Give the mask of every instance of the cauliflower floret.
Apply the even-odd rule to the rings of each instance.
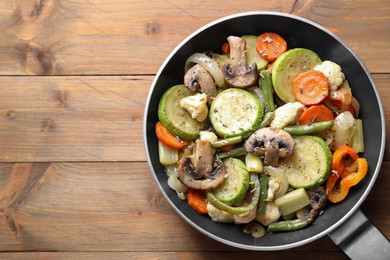
[[[219,208],[214,207],[211,203],[208,203],[207,206],[208,214],[214,222],[228,223],[233,222],[233,215],[231,214],[218,209]]]
[[[255,220],[259,222],[263,225],[265,226],[269,226],[272,223],[277,222],[281,215],[281,213],[278,207],[272,202],[266,202],[266,211],[264,215],[262,215],[256,216]]]
[[[206,140],[212,143],[218,141],[218,138],[216,134],[210,131],[200,131],[200,140]]]
[[[197,93],[197,94],[190,96],[184,98],[180,100],[180,106],[185,109],[190,113],[192,118],[195,119],[200,122],[204,121],[207,118],[208,114],[207,99],[207,95],[204,93]]]
[[[267,196],[266,201],[272,201],[274,200],[274,196],[275,192],[277,192],[280,188],[280,183],[272,176],[270,176],[268,181],[268,185]]]
[[[188,187],[181,183],[179,179],[178,178],[177,173],[175,174],[171,174],[167,182],[169,187],[179,193],[186,193],[188,191]]]
[[[317,65],[313,69],[322,72],[328,79],[330,83],[330,90],[337,90],[338,87],[342,84],[345,79],[345,75],[342,71],[340,66],[334,62],[330,61],[325,61],[321,63],[323,64]]]
[[[270,124],[271,127],[283,129],[284,127],[295,123],[297,115],[302,112],[305,108],[305,106],[299,102],[295,102],[291,103],[288,103],[275,109],[275,116],[271,123]]]

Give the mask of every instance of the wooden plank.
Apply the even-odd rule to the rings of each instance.
[[[0,77],[1,84],[0,93],[0,162],[45,162],[68,161],[145,161],[143,142],[142,123],[145,102],[153,77],[149,76],[122,76],[100,77],[96,76],[86,77],[77,76],[67,77]],[[390,91],[387,87],[390,83],[390,74],[381,74],[373,76],[383,100],[390,98]],[[390,104],[383,103],[386,119],[390,120]],[[390,126],[387,124],[387,145],[390,145]],[[386,151],[385,159],[390,160],[390,151]]]
[[[364,1],[339,1],[335,0],[315,1],[311,1],[299,0],[294,7],[293,13],[310,19],[325,27],[339,36],[360,58],[368,68],[371,73],[384,73],[389,72],[389,65],[387,61],[383,61],[383,54],[387,53],[385,57],[390,54],[388,47],[388,43],[390,39],[390,34],[385,32],[390,32],[390,5],[385,1],[378,0]],[[378,33],[383,35],[378,37]]]
[[[39,164],[32,163],[0,164],[0,251],[66,251],[76,252],[83,251],[166,252],[235,251],[232,247],[220,244],[197,231],[179,217],[163,198],[153,180],[146,163],[139,162],[123,163],[65,163]],[[361,208],[386,236],[390,238],[390,224],[387,217],[390,212],[390,204],[386,202],[390,199],[390,177],[387,173],[390,169],[390,162],[385,162],[374,188]],[[337,251],[336,247],[327,236],[308,245],[302,246],[291,251],[310,251],[314,249],[322,252]],[[12,221],[14,228],[9,227]]]
[[[385,102],[389,100],[390,100],[390,91],[388,87],[390,83],[390,74],[380,74],[378,75],[373,75],[373,78],[377,89],[380,96],[385,118],[386,124],[386,143],[385,148],[386,148],[390,147],[390,123],[389,125],[390,119],[390,106],[389,102]],[[390,160],[390,153],[389,149],[385,149],[384,160]],[[359,102],[364,102],[364,100],[363,100]]]
[[[241,1],[229,1],[229,6],[222,0],[212,1],[205,4],[201,0],[187,1],[166,1],[160,0],[150,1],[148,8],[144,8],[144,3],[139,1],[124,1],[92,0],[87,3],[75,1],[4,0],[0,5],[0,75],[22,75],[27,74],[40,75],[131,74],[154,74],[164,60],[176,45],[198,28],[214,20],[234,13],[259,10],[292,13],[311,19],[338,34],[361,58],[366,64],[370,71],[375,73],[388,72],[390,60],[382,58],[390,55],[388,45],[390,35],[383,32],[390,31],[389,8],[385,1],[341,1],[336,0],[312,1],[247,1],[244,6]]]
[[[0,93],[0,161],[32,161],[105,161],[138,161],[145,160],[143,149],[142,120],[146,96],[153,77],[119,77],[110,78],[98,77],[0,77],[1,84]]]
[[[17,260],[20,259],[22,260],[27,259],[32,260],[39,259],[55,259],[59,260],[78,259],[88,260],[103,259],[109,260],[126,259],[145,259],[154,260],[161,259],[168,260],[181,259],[185,260],[222,259],[226,260],[247,259],[269,259],[278,260],[293,259],[297,257],[297,251],[288,251],[272,252],[230,251],[226,251],[224,252],[33,252],[25,253],[21,252],[15,253],[0,253],[0,258]],[[327,252],[314,250],[307,252],[299,252],[299,257],[305,259],[310,259],[315,254],[317,260],[340,259],[347,259],[340,251],[335,251]]]

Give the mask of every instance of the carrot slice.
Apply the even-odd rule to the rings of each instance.
[[[313,123],[327,121],[334,120],[334,116],[332,111],[329,108],[322,104],[318,104],[320,105],[315,105],[311,106],[302,113],[299,120],[299,124],[304,125],[308,125]]]
[[[276,60],[279,56],[287,50],[287,43],[281,36],[276,33],[272,32],[266,32],[258,36],[258,40],[257,42],[256,49],[260,56],[264,59],[271,62]]]
[[[208,213],[207,206],[207,200],[205,195],[199,191],[198,190],[190,189],[187,193],[187,199],[189,206],[199,213],[200,214],[206,214]]]
[[[330,84],[327,78],[322,72],[314,70],[310,70],[300,74],[292,80],[293,86],[293,92],[295,99],[305,105],[313,105],[318,104],[324,100],[329,94],[329,86]]]
[[[219,148],[221,151],[226,152],[233,150],[236,146],[236,144],[229,144],[231,145],[226,145]]]
[[[221,47],[223,55],[224,54],[230,54],[230,46],[229,42],[225,42]]]
[[[160,121],[156,123],[155,128],[156,135],[159,141],[160,141],[165,145],[171,148],[180,150],[181,149],[182,149],[188,145],[188,141],[183,141],[179,139],[179,138],[168,131],[163,124]]]

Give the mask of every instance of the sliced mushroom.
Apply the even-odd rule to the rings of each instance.
[[[213,98],[217,95],[217,90],[216,85],[212,76],[209,72],[198,64],[196,64],[187,71],[184,77],[184,83],[187,88],[194,92],[200,90],[206,94],[208,98],[208,101],[211,102]]]
[[[213,150],[212,146],[210,142],[206,140],[201,140],[197,139],[195,143],[195,150],[194,165],[195,171],[199,174],[197,175],[201,178],[205,176],[209,176],[213,172],[214,166]]]
[[[298,211],[296,214],[298,218],[309,217],[314,217],[320,213],[322,209],[326,206],[327,201],[327,197],[325,189],[321,186],[318,186],[307,191],[307,193],[309,197],[310,204],[304,208]]]
[[[226,176],[226,171],[225,164],[220,160],[214,160],[213,154],[212,147],[210,142],[205,140],[197,140],[195,144],[195,153],[193,163],[190,156],[185,157],[179,162],[178,173],[178,177],[181,182],[185,185],[190,188],[201,190],[206,190],[214,188],[218,186],[225,180]]]
[[[222,69],[224,76],[225,80],[229,86],[234,87],[241,88],[245,88],[254,85],[257,81],[257,66],[255,63],[248,66],[246,63],[246,56],[245,52],[246,46],[246,41],[240,37],[232,36],[227,37],[230,47],[230,58],[229,63],[225,64]]]
[[[247,140],[245,144],[245,148],[247,152],[265,156],[264,157],[264,164],[267,165],[277,167],[279,163],[279,157],[287,157],[291,155],[293,151],[295,144],[291,135],[285,131],[281,129],[277,128],[265,127],[267,128],[262,128],[253,133]]]
[[[206,190],[214,188],[218,186],[225,180],[226,176],[226,169],[224,163],[221,161],[215,161],[215,167],[213,172],[211,173],[209,178],[197,179],[194,178],[194,174],[196,175],[195,171],[191,162],[190,157],[186,157],[180,161],[178,171],[178,176],[180,181],[188,187],[191,188],[201,190]]]

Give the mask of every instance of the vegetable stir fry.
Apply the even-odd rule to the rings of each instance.
[[[160,161],[166,168],[168,185],[199,214],[207,215],[215,222],[227,223],[232,222],[243,226],[243,231],[259,238],[267,232],[291,231],[304,228],[323,212],[327,203],[341,203],[348,195],[350,189],[364,178],[368,168],[367,161],[358,154],[364,152],[363,123],[359,116],[359,103],[355,98],[341,67],[333,61],[322,61],[314,51],[302,48],[289,49],[283,37],[273,32],[266,32],[259,35],[229,36],[226,42],[221,43],[221,53],[210,52],[196,53],[187,58],[182,84],[170,87],[160,99],[158,111],[159,120],[155,129],[158,140]]]

